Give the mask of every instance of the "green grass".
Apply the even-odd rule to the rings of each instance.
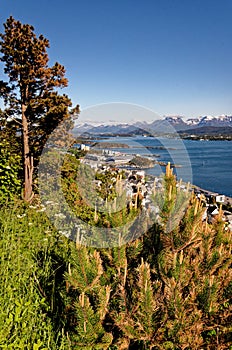
[[[0,211],[0,254],[1,258],[0,291],[0,349],[45,349],[68,349],[67,344],[65,344],[65,337],[62,333],[62,320],[59,319],[61,305],[59,299],[61,293],[64,286],[63,276],[69,248],[69,244],[65,238],[61,237],[53,230],[48,221],[45,214],[37,212],[33,209],[14,206],[10,208],[2,208]],[[55,285],[59,285],[58,290]]]

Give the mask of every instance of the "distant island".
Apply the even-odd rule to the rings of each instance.
[[[184,130],[179,131],[179,136],[184,139],[193,139],[197,140],[201,139],[214,140],[232,140],[232,127],[225,127],[207,126],[203,126],[203,127],[191,129],[192,130]]]
[[[95,143],[91,146],[93,147],[102,149],[111,148],[129,148],[129,145],[121,143],[105,142],[98,142],[100,143]]]

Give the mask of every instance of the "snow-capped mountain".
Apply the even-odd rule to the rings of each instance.
[[[199,118],[190,118],[192,119],[187,119],[186,122],[186,124],[190,126],[194,126],[194,127],[198,125],[201,119]]]
[[[185,131],[193,129],[212,127],[232,127],[232,116],[222,115],[218,116],[204,116],[197,118],[185,119],[181,116],[166,116],[162,119],[149,123],[142,121],[130,124],[128,123],[118,123],[114,122],[104,123],[95,122],[77,123],[74,129],[73,133],[76,135],[88,134],[90,135],[105,134],[118,134],[116,135],[125,134],[147,134],[157,132],[172,133],[178,131]]]
[[[146,130],[141,126],[138,126],[134,124],[121,123],[119,124],[113,124],[109,125],[105,124],[101,124],[96,126],[88,124],[80,125],[76,125],[73,131],[74,136],[99,135],[107,134],[110,135],[118,135],[139,134],[146,134]]]
[[[199,124],[198,122],[199,127],[204,126],[232,126],[232,116],[229,116],[224,115],[220,116],[205,116],[200,119]]]
[[[173,124],[185,124],[184,120],[183,122],[183,117],[181,116],[167,116],[166,115],[165,120]]]

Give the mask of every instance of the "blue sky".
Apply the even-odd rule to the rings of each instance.
[[[3,29],[3,24],[10,15],[23,22],[32,24],[38,34],[42,34],[50,40],[49,57],[52,65],[56,60],[65,66],[70,85],[65,91],[72,99],[74,104],[79,103],[82,109],[95,104],[114,102],[123,102],[139,104],[153,110],[162,116],[179,114],[188,117],[196,117],[204,115],[232,114],[232,4],[231,0],[129,0],[70,0],[64,1],[0,0],[0,15],[1,33]],[[3,74],[1,65],[0,80]]]

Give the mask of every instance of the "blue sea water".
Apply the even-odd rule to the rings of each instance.
[[[158,160],[181,165],[181,167],[175,169],[176,174],[179,179],[182,178],[185,182],[189,181],[193,184],[205,189],[232,197],[232,141],[185,140],[164,138],[143,137],[125,138],[120,137],[107,139],[107,142],[127,143],[131,148],[127,149],[123,148],[119,150],[125,153],[133,153],[143,155],[159,155]],[[165,170],[157,164],[154,167],[147,170],[148,174],[158,175]]]

